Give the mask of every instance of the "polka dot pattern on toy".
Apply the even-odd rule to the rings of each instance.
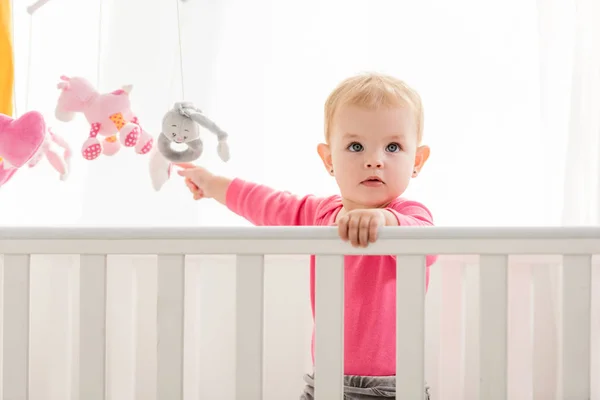
[[[96,122],[91,124],[90,136],[93,137],[97,136],[100,130],[101,124]]]
[[[110,119],[114,124],[117,128],[119,131],[126,123],[125,118],[124,120],[122,113],[116,113],[109,116]]]
[[[83,152],[83,157],[88,160],[93,160],[97,158],[100,154],[101,152],[101,148],[100,144],[95,144],[88,146]]]
[[[153,140],[151,138],[139,151],[138,153],[143,155],[144,154],[148,153],[152,148],[153,144]]]
[[[139,127],[134,127],[126,137],[125,142],[125,146],[130,147],[135,146],[137,143],[138,139],[140,135],[140,131]]]

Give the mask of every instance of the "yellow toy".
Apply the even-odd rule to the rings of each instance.
[[[14,67],[11,18],[11,7],[10,0],[0,0],[0,114],[11,116],[13,115],[13,96],[14,74]]]

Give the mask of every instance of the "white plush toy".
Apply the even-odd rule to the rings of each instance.
[[[229,159],[228,134],[222,130],[190,102],[179,102],[164,115],[162,123],[162,130],[157,139],[157,143],[150,158],[150,175],[154,189],[158,192],[169,179],[173,163],[192,162],[196,160],[203,154],[203,143],[200,137],[200,125],[216,135],[218,139],[217,151],[220,158],[226,163]],[[173,149],[173,145],[185,145],[185,149],[181,151]]]

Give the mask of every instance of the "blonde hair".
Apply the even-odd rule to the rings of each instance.
[[[420,145],[423,136],[424,114],[420,95],[403,81],[388,75],[376,73],[365,73],[350,77],[342,81],[331,93],[326,100],[324,108],[325,140],[329,142],[331,127],[336,111],[344,105],[354,105],[374,109],[380,107],[410,106],[414,112],[417,131],[417,140]]]

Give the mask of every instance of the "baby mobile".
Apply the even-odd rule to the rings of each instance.
[[[157,138],[157,145],[150,158],[150,175],[153,187],[156,191],[160,190],[170,177],[173,163],[197,161],[203,153],[203,144],[200,134],[200,127],[205,128],[217,136],[218,141],[217,152],[221,160],[225,162],[229,160],[228,134],[219,127],[191,102],[183,101],[175,103],[173,108],[167,111],[162,120],[161,131]],[[179,50],[179,56],[181,87],[182,96],[185,97],[184,86],[183,59],[179,5],[180,0],[176,0],[177,6],[177,15]],[[176,145],[183,146],[183,150],[173,149]]]
[[[44,157],[59,174],[61,180],[67,180],[70,168],[71,150],[67,142],[48,127],[42,114],[36,111],[29,111],[18,117],[13,119],[12,104],[16,98],[16,90],[14,80],[14,68],[12,26],[10,5],[8,0],[0,0],[0,69],[8,72],[4,75],[8,82],[0,82],[5,91],[0,93],[0,157],[0,188],[10,181],[17,171],[26,165],[31,168],[37,165]],[[27,88],[25,94],[25,109],[28,109],[31,57],[31,47],[32,39],[30,34],[27,73]],[[32,29],[30,20],[30,33]],[[30,14],[36,9],[30,10]],[[57,145],[60,149],[56,150]]]
[[[94,160],[101,155],[112,156],[120,150],[121,146],[134,147],[137,154],[147,154],[153,147],[154,138],[140,126],[139,121],[131,108],[129,95],[133,85],[126,85],[109,93],[101,93],[84,77],[70,77],[62,75],[57,86],[60,91],[55,110],[56,119],[63,122],[73,121],[77,113],[82,113],[90,125],[89,135],[82,145],[81,154],[85,160]],[[27,164],[31,167],[35,165],[45,156],[61,175],[61,179],[65,179],[68,174],[71,151],[66,141],[47,128],[43,117],[39,112],[32,111],[15,120],[8,115],[0,114],[0,155],[2,162],[0,166],[0,185],[6,183],[18,169]],[[50,0],[39,0],[26,9],[31,15]],[[31,62],[32,16],[30,22],[29,51],[27,81],[29,86],[29,74]],[[66,150],[61,158],[52,148],[53,143]],[[28,98],[28,90],[26,96],[26,105]],[[101,142],[97,136],[104,138]]]
[[[84,77],[63,75],[56,86],[60,91],[54,113],[57,120],[64,122],[72,121],[78,112],[82,114],[90,125],[89,135],[80,148],[83,159],[94,160],[102,155],[109,156],[115,155],[122,147],[133,147],[137,154],[144,155],[155,149],[150,159],[150,177],[154,188],[157,192],[169,178],[173,163],[196,161],[203,153],[203,143],[200,137],[200,126],[216,134],[218,141],[217,153],[224,162],[229,161],[228,135],[190,102],[177,102],[163,117],[161,132],[156,139],[158,146],[154,146],[154,137],[141,127],[138,118],[131,108],[130,95],[133,85],[127,85],[107,93],[100,92]],[[36,111],[29,111],[17,118],[12,117],[12,102],[16,97],[12,45],[11,21],[5,17],[10,14],[8,0],[0,0],[0,68],[8,70],[7,82],[0,82],[7,89],[7,93],[0,93],[0,187],[6,184],[18,170],[25,166],[34,167],[45,157],[60,176],[64,181],[69,175],[71,152],[68,143],[49,128],[42,114]],[[33,13],[51,0],[39,0],[27,8],[30,15],[29,28],[30,32],[27,74],[27,89],[25,95],[25,108],[28,108],[31,59]],[[184,87],[179,10],[179,2],[184,0],[176,0],[179,41],[179,53],[181,73],[181,88],[184,95]],[[187,148],[182,151],[175,150],[172,145],[183,145]],[[56,149],[56,145],[62,149],[62,155]]]

